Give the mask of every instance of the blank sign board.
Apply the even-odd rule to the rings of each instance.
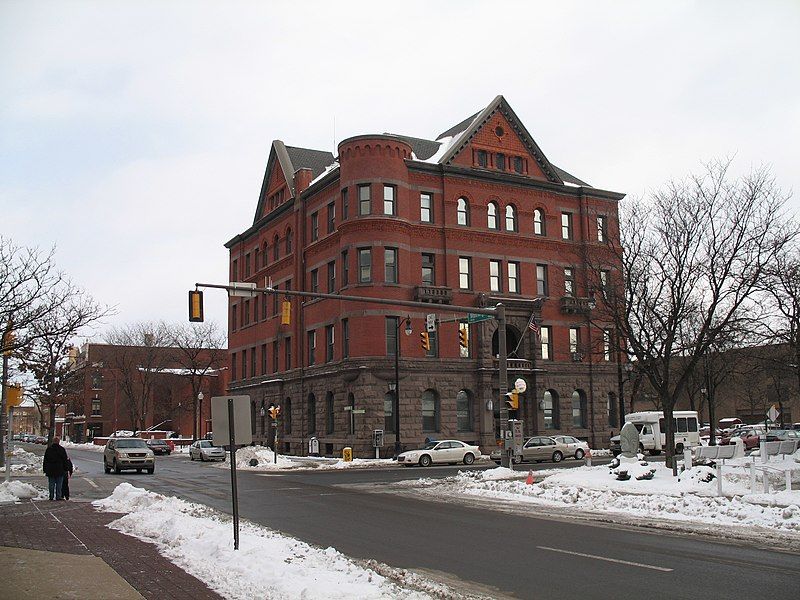
[[[228,399],[233,401],[235,445],[249,445],[252,441],[252,429],[250,396],[245,395],[239,396],[230,396],[212,397],[211,402],[213,434],[213,445],[218,446],[226,446],[230,444],[230,435],[228,413]]]

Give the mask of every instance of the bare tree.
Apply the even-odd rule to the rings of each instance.
[[[77,392],[79,385],[79,373],[75,370],[69,354],[74,346],[73,341],[78,334],[111,313],[109,308],[99,305],[85,292],[73,292],[72,296],[64,303],[51,309],[47,314],[41,315],[28,326],[28,341],[17,354],[20,370],[31,374],[34,382],[29,388],[30,394],[34,397],[42,425],[48,432],[48,444],[52,441],[55,431],[55,423],[57,408],[68,401],[69,396]]]
[[[105,337],[106,343],[118,346],[109,358],[107,366],[113,369],[118,387],[127,402],[131,423],[135,433],[144,428],[148,415],[153,409],[154,395],[160,374],[168,367],[170,357],[166,356],[167,350],[174,345],[175,337],[173,329],[162,322],[140,322],[120,328],[112,329]]]
[[[201,411],[202,407],[197,404],[198,396],[202,388],[203,379],[222,365],[226,355],[224,351],[226,340],[224,332],[213,322],[183,324],[177,327],[175,339],[176,348],[175,359],[186,371],[190,379],[191,384],[192,396],[188,403],[192,410],[193,418],[193,438],[197,438],[202,428],[200,425],[202,417]]]
[[[590,261],[595,272],[621,264],[621,273],[612,274],[612,280],[599,307],[608,319],[613,320],[627,342],[626,349],[660,400],[665,416],[667,462],[674,467],[674,405],[683,393],[692,374],[715,343],[732,330],[742,330],[752,324],[760,306],[754,301],[759,282],[780,251],[797,233],[797,227],[788,222],[783,211],[787,196],[776,187],[768,169],[760,169],[738,179],[730,177],[728,161],[706,165],[705,173],[669,183],[642,201],[632,203],[620,213],[620,237],[610,236],[607,247]]]

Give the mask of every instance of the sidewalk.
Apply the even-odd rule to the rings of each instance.
[[[199,580],[187,573],[159,554],[155,546],[125,535],[105,526],[120,515],[97,511],[87,502],[26,501],[14,504],[0,504],[0,570],[5,576],[0,592],[0,600],[11,599],[17,600],[76,599],[96,598],[130,600],[171,598],[178,599],[216,600],[220,597]]]

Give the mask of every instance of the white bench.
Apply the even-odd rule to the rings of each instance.
[[[736,445],[717,445],[715,446],[700,446],[695,448],[695,458],[699,459],[702,458],[712,460],[724,460],[734,458],[736,450]]]
[[[781,441],[765,442],[762,447],[762,458],[771,456],[786,455],[794,454],[798,446],[798,440],[785,440]],[[767,462],[768,459],[763,462]]]

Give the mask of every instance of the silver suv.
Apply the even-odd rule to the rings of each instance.
[[[123,470],[135,470],[140,473],[145,469],[151,475],[155,470],[155,459],[153,451],[147,445],[144,439],[136,438],[110,438],[107,443],[104,450],[103,459],[105,473],[110,473],[112,469],[118,474]]]

